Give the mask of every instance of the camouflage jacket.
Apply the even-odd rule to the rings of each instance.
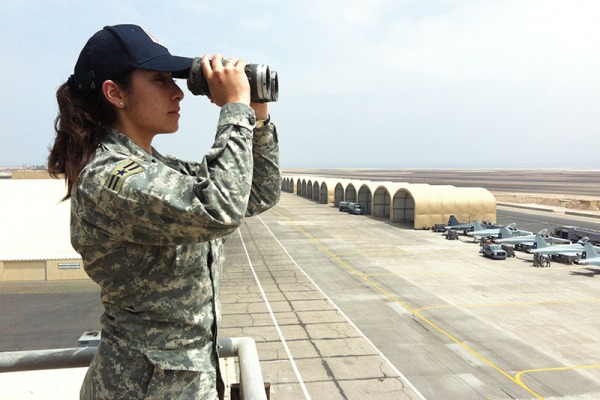
[[[279,168],[279,150],[276,129],[272,124],[253,130],[255,121],[254,111],[246,105],[235,103],[222,107],[214,144],[201,162],[189,163],[154,152],[150,155],[124,135],[113,130],[102,141],[94,157],[84,168],[72,192],[71,205],[71,240],[74,247],[82,256],[86,272],[101,288],[101,297],[105,312],[102,318],[103,334],[125,347],[141,352],[154,363],[165,369],[204,371],[214,370],[216,333],[220,317],[219,291],[224,237],[237,229],[244,216],[255,215],[272,207],[279,199],[281,180]]]

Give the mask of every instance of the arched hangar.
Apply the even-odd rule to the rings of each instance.
[[[348,201],[361,203],[364,214],[386,219],[392,222],[413,224],[414,229],[428,229],[437,224],[446,224],[451,214],[455,215],[459,221],[467,222],[488,220],[496,221],[496,198],[485,188],[457,187],[450,185],[411,184],[403,182],[377,182],[365,180],[355,180],[315,177],[310,176],[292,177],[284,176],[282,189],[325,204],[330,204],[337,207],[340,201]]]

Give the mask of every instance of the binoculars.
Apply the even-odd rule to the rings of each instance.
[[[247,64],[245,68],[246,75],[250,84],[251,94],[251,101],[264,103],[267,102],[276,102],[278,99],[278,77],[276,71],[271,71],[268,65],[262,64]],[[187,86],[191,93],[195,95],[210,95],[208,84],[201,68],[201,58],[195,57],[193,61],[187,80]],[[226,62],[223,59],[223,64]]]

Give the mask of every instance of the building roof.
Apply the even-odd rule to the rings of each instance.
[[[81,258],[70,244],[70,201],[60,201],[66,193],[65,183],[61,180],[51,179],[0,179],[0,211],[2,215],[0,227],[0,261],[15,260],[76,259]]]

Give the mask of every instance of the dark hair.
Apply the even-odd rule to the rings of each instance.
[[[63,200],[70,198],[73,186],[78,182],[78,177],[81,171],[93,156],[108,127],[114,125],[117,116],[113,107],[106,99],[101,88],[85,93],[79,93],[69,88],[68,84],[64,82],[58,89],[56,94],[59,111],[54,123],[56,136],[48,157],[48,170],[50,175],[55,178],[64,177],[67,184],[67,193]],[[115,80],[124,90],[130,89],[132,70]]]

